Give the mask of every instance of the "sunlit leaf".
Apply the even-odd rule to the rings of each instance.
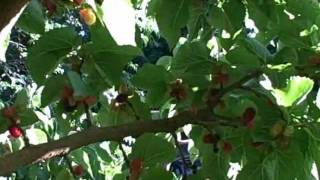
[[[274,89],[273,92],[274,96],[276,97],[277,101],[278,104],[281,105],[288,107],[288,106],[292,106],[293,103],[297,103],[305,98],[312,89],[314,83],[311,79],[304,77],[294,76],[288,80],[287,87],[283,89]]]

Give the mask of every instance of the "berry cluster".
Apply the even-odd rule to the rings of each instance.
[[[177,79],[172,85],[171,83],[171,87],[170,96],[174,98],[178,101],[182,101],[182,100],[186,99],[187,95],[187,89],[185,85],[183,83],[182,79]]]
[[[15,107],[9,106],[11,107],[7,107],[2,110],[2,114],[5,118],[9,120],[10,124],[10,126],[8,128],[10,135],[14,138],[18,138],[22,136],[23,134],[23,132],[19,125],[20,124],[20,120],[19,118]]]
[[[130,98],[133,97],[132,92],[131,93],[127,86],[128,85],[120,85],[118,89],[118,94],[115,99],[112,100],[111,105],[112,109],[115,111],[120,111],[125,110],[127,104],[130,108],[133,108],[132,104],[129,101]]]
[[[82,166],[80,165],[74,165],[76,166],[72,166],[72,172],[75,176],[80,177],[84,175],[84,170]]]
[[[243,114],[242,117],[242,121],[245,126],[249,129],[254,129],[254,119],[256,115],[256,110],[254,108],[250,107],[251,108],[247,108]]]

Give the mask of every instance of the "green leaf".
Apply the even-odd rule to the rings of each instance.
[[[308,95],[311,90],[312,90],[314,83],[311,79],[304,77],[294,76],[292,77],[291,77],[287,84],[287,87],[283,89],[273,89],[273,94],[277,100],[277,103],[286,107],[292,106],[292,105],[300,100],[303,100],[304,97]]]
[[[317,93],[316,100],[316,105],[320,110],[320,88],[319,88]]]
[[[70,171],[64,168],[62,169],[61,170],[56,176],[56,179],[72,180],[74,180],[74,179]]]
[[[157,164],[169,163],[170,162],[175,159],[176,153],[175,149],[172,144],[165,140],[160,137],[156,136],[152,134],[144,134],[138,138],[132,149],[131,159],[139,158],[143,159],[144,165],[146,167],[151,167]]]
[[[281,42],[285,45],[289,47],[310,49],[311,44],[310,37],[306,36],[301,36],[302,31],[308,30],[308,28],[311,28],[309,22],[303,19],[302,19],[300,15],[296,16],[294,20],[289,18],[289,16],[283,12],[278,12],[278,16],[277,17],[278,21],[277,26],[273,29],[275,29],[278,35]]]
[[[57,126],[57,133],[62,136],[68,135],[71,130],[72,132],[72,128],[70,123],[69,120],[65,119],[64,119],[60,116],[57,117],[58,112],[57,114],[56,112],[55,114],[57,118],[56,119],[58,125]]]
[[[225,2],[223,5],[224,12],[228,21],[230,27],[227,30],[232,33],[234,33],[243,27],[243,23],[245,18],[246,10],[244,5],[241,0],[232,0],[234,1]]]
[[[28,126],[33,124],[37,122],[38,120],[38,118],[34,111],[31,109],[25,109],[22,111],[18,112],[19,118],[20,116],[21,121],[20,125],[23,126]]]
[[[176,73],[178,77],[179,76],[182,75],[187,72],[196,75],[204,75],[208,74],[212,72],[213,62],[209,60],[210,51],[209,50],[203,42],[199,41],[194,41],[194,42],[183,44],[179,49],[172,62],[172,68],[171,66],[172,71]]]
[[[297,50],[294,48],[286,47],[282,49],[275,55],[275,56],[273,60],[270,62],[273,64],[283,64],[290,63],[294,65],[297,64],[299,58]]]
[[[104,72],[96,63],[93,58],[87,58],[85,62],[83,63],[82,68],[82,72],[89,75],[85,78],[86,85],[89,87],[96,87],[90,89],[90,93],[94,94],[98,94],[107,89],[112,87],[113,85],[113,83],[107,78],[105,73]]]
[[[225,30],[232,35],[240,29],[242,28],[245,16],[245,8],[241,0],[232,0],[234,1],[230,1],[223,4],[222,8],[218,7],[213,7],[210,13],[210,17],[209,22],[212,26],[221,30]]]
[[[108,104],[109,105],[104,105],[102,109],[99,112],[96,119],[97,119],[97,122],[102,126],[114,126],[123,124],[131,122],[136,120],[135,115],[132,109],[129,105],[124,105],[120,107],[116,107],[111,104],[110,105]]]
[[[25,144],[22,138],[15,138],[17,139],[12,139],[10,140],[11,146],[12,151],[15,152],[21,150],[23,146],[24,148]]]
[[[163,66],[159,66],[151,64],[145,64],[137,73],[133,78],[132,81],[134,85],[138,87],[146,90],[151,89],[157,87],[159,83],[168,83],[170,80],[170,75]]]
[[[170,56],[163,56],[159,58],[156,64],[157,65],[163,66],[166,70],[169,70],[171,65],[172,61],[173,58]]]
[[[28,168],[28,177],[26,178],[31,179],[50,179],[50,176],[45,167],[41,167],[40,165],[36,164],[32,165],[30,165],[32,166]]]
[[[92,177],[95,179],[101,179],[105,177],[105,176],[100,173],[101,170],[103,166],[103,162],[102,164],[101,161],[98,157],[98,155],[94,146],[88,146],[83,148],[88,155],[89,156],[90,164],[90,168],[88,170],[91,175],[91,171],[92,173]]]
[[[124,68],[128,63],[131,60],[135,57],[141,55],[141,51],[137,48],[132,46],[118,46],[114,45],[110,46],[105,46],[97,47],[95,43],[90,45],[86,47],[88,47],[87,51],[91,53],[92,53],[94,61],[98,67],[101,71],[96,73],[104,73],[105,78],[107,78],[110,85],[119,84],[120,82],[121,76]]]
[[[214,179],[228,180],[227,174],[230,167],[228,158],[226,157],[222,154],[215,154],[213,151],[213,147],[211,146],[206,146],[201,149],[202,151],[202,156],[203,160],[202,165],[200,172],[203,176],[207,178]]]
[[[173,48],[176,44],[180,36],[180,29],[187,25],[189,17],[189,11],[188,9],[190,4],[190,0],[174,0],[176,1],[168,0],[163,0],[161,1],[155,1],[158,3],[154,5],[154,7],[155,15],[158,26],[160,30],[160,34],[164,37],[165,37],[168,42],[170,47]]]
[[[59,99],[61,94],[60,94],[62,89],[66,86],[66,80],[65,76],[59,75],[55,76],[52,76],[48,79],[44,85],[44,89],[42,90],[41,97],[41,106],[44,107],[55,101]]]
[[[26,31],[30,33],[43,34],[45,30],[45,20],[42,8],[42,6],[38,0],[32,0],[28,5],[20,17],[16,25]]]
[[[302,16],[304,20],[312,22],[316,22],[315,21],[320,12],[319,2],[315,0],[306,0],[302,1],[296,0],[287,0],[287,5],[289,12],[296,16]]]
[[[93,177],[93,173],[91,168],[89,154],[85,151],[83,150],[85,149],[79,149],[72,151],[70,154],[71,159],[77,163],[78,164],[82,166],[85,170],[89,172],[90,176]]]
[[[97,23],[95,26],[91,26],[90,29],[91,40],[92,40],[95,45],[95,46],[100,47],[106,47],[106,46],[110,47],[117,46],[116,42],[115,41],[108,30],[104,25],[98,22]]]
[[[293,140],[288,147],[281,149],[276,149],[272,152],[267,155],[264,159],[257,159],[248,161],[238,175],[237,180],[244,180],[251,179],[266,180],[264,179],[273,180],[290,180],[294,179],[304,173],[304,157],[300,149],[297,145]]]
[[[20,111],[25,109],[29,104],[29,98],[28,94],[26,90],[21,90],[17,95],[16,100],[14,106],[19,110],[17,111],[21,110]]]
[[[43,130],[39,129],[31,129],[27,131],[27,136],[30,142],[30,144],[31,144],[35,145],[44,143],[48,142],[47,135]]]
[[[265,46],[257,40],[255,39],[249,38],[245,38],[245,40],[244,40],[246,44],[248,49],[254,53],[262,60],[264,61],[261,61],[265,63],[269,60],[272,59],[272,56]]]
[[[35,45],[29,49],[27,59],[27,65],[31,75],[34,80],[39,84],[43,84],[46,78],[46,76],[54,71],[59,63],[61,58],[68,54],[74,46],[79,45],[80,41],[78,36],[75,31],[71,28],[61,28],[59,29],[55,29],[45,33],[38,41],[36,41]]]
[[[263,163],[266,169],[266,172],[270,178],[271,179],[278,180],[291,180],[298,176],[304,169],[304,164],[302,163],[304,159],[304,157],[299,148],[295,145],[291,145],[285,150],[277,150],[268,156]]]
[[[146,120],[147,120],[151,119],[151,115],[149,107],[146,103],[141,101],[141,99],[138,94],[134,94],[132,98],[129,99],[129,101],[133,107],[133,108],[135,112],[134,113],[138,115],[141,119]]]
[[[127,178],[127,175],[123,174],[116,174],[111,178],[114,180],[123,180]]]
[[[143,173],[141,177],[142,180],[148,180],[152,179],[157,180],[169,180],[173,179],[173,177],[172,173],[169,172],[164,169],[160,168],[153,168],[143,171]]]
[[[1,112],[0,119],[0,134],[1,134],[8,130],[8,128],[10,125],[10,121],[2,115],[2,114]]]
[[[205,9],[203,5],[203,2],[199,1],[192,1],[191,5],[190,6],[190,15],[187,26],[188,27],[189,37],[190,35],[189,39],[193,39],[197,37],[199,32],[201,28],[201,23],[205,20],[204,15]]]
[[[149,90],[147,92],[146,99],[146,103],[152,107],[154,108],[158,108],[163,104],[169,99],[169,92],[168,94],[169,89],[167,84],[159,82],[158,84],[155,84],[155,86]]]
[[[266,0],[259,0],[261,1],[253,0],[247,0],[247,5],[249,16],[249,18],[253,19],[259,30],[263,30],[264,31],[268,30],[269,27],[273,27],[270,25],[274,25],[274,24],[276,21],[277,23],[275,14],[276,9],[276,5],[274,1]]]
[[[120,84],[124,68],[133,58],[142,54],[141,49],[131,46],[118,46],[115,41],[112,37],[107,29],[98,22],[97,25],[90,27],[90,34],[92,42],[87,44],[81,49],[81,53],[87,55],[86,60],[83,65],[83,68],[88,75],[87,80],[88,85],[93,85],[97,87],[95,90],[99,93],[107,88],[111,87],[115,85]]]
[[[248,162],[243,168],[240,172],[237,177],[237,180],[247,180],[251,179],[260,180],[265,180],[269,178],[263,173],[263,167],[260,163],[256,163]]]
[[[227,173],[229,169],[230,165],[229,164],[229,159],[221,153],[214,153],[213,145],[211,144],[204,144],[202,137],[209,132],[206,131],[202,128],[198,126],[194,126],[193,125],[192,130],[190,135],[195,144],[195,148],[199,149],[199,154],[201,158],[201,168],[199,172],[199,176],[203,177],[205,179],[207,178],[212,179],[227,180]]]
[[[256,56],[247,50],[245,47],[240,46],[238,47],[233,49],[229,51],[227,55],[226,54],[226,59],[232,64],[230,65],[234,65],[238,67],[244,67],[252,69],[256,68],[260,66],[260,62],[257,56]]]
[[[110,155],[107,150],[103,148],[98,145],[95,145],[95,150],[97,154],[97,156],[101,158],[105,163],[111,163],[113,159],[112,160],[112,156],[111,158]]]

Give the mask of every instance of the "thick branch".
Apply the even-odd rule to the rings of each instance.
[[[10,20],[17,15],[24,6],[29,1],[27,0],[2,0],[0,4],[0,13],[1,11],[0,20],[0,33],[4,27],[9,24]]]
[[[107,140],[114,141],[119,141],[128,136],[132,136],[136,137],[144,133],[171,132],[184,125],[192,123],[196,123],[196,119],[202,119],[206,117],[210,117],[210,113],[205,111],[201,111],[196,117],[191,115],[188,111],[170,119],[164,120],[144,121],[111,127],[102,127],[104,128],[93,127],[85,131],[74,134],[63,138],[59,140],[50,142],[43,144],[27,147],[15,153],[10,154],[0,158],[0,175],[7,175],[15,170],[20,167],[43,160],[58,156],[64,155],[73,150],[90,144]],[[213,120],[211,119],[205,119],[208,120]]]

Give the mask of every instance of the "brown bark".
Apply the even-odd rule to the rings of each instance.
[[[1,14],[0,19],[0,33],[5,26],[9,24],[10,20],[17,15],[24,6],[29,1],[27,0],[1,0],[0,5],[0,10]]]
[[[201,119],[212,122],[212,118],[209,111],[201,111],[195,116],[189,112],[185,112],[177,116],[170,119],[162,120],[150,120],[142,121],[111,127],[104,127],[100,128],[96,127],[93,127],[85,131],[74,134],[55,141],[50,142],[38,145],[27,147],[19,151],[5,156],[0,158],[0,176],[7,175],[14,171],[18,168],[30,164],[51,158],[57,156],[61,156],[75,149],[94,143],[108,140],[111,141],[121,141],[124,137],[131,136],[136,137],[144,133],[171,132],[175,131],[178,128],[183,126],[187,124],[197,124],[196,119]]]

